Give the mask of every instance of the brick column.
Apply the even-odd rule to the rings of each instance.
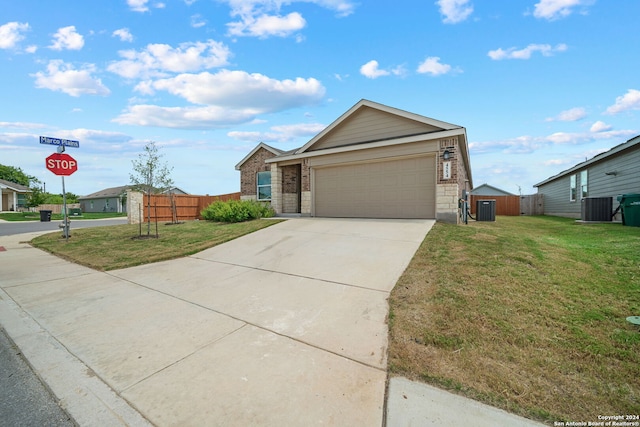
[[[282,187],[282,179],[281,168],[279,168],[277,164],[273,163],[271,166],[271,207],[275,210],[276,214],[280,214],[283,212]]]

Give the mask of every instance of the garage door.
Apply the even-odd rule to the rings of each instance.
[[[398,218],[435,218],[435,156],[421,156],[400,159],[314,168],[314,198],[315,216],[326,217]]]

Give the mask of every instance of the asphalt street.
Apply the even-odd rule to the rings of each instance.
[[[4,329],[0,328],[0,391],[0,426],[45,426],[58,427],[75,426],[75,424],[65,412],[61,409],[56,400],[33,372],[22,356],[20,352],[7,337]]]

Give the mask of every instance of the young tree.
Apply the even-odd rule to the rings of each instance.
[[[168,189],[174,184],[170,174],[173,168],[169,168],[166,162],[162,162],[163,155],[159,152],[155,142],[151,141],[146,144],[143,152],[139,154],[138,159],[132,161],[133,167],[133,171],[130,175],[131,184],[140,191],[147,195],[147,236],[150,236],[151,222],[151,195],[163,192]]]

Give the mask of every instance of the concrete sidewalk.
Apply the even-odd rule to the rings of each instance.
[[[321,425],[348,426],[383,426],[385,404],[388,295],[434,222],[417,220],[292,219],[183,259],[102,273],[58,259],[24,243],[34,236],[0,237],[1,288],[0,295],[0,322],[34,368],[61,401],[62,405],[81,426],[144,425],[294,426]],[[432,425],[449,425],[441,415],[443,404],[418,388],[409,388],[395,379],[390,382],[387,416],[388,426],[425,425],[424,419],[441,421]],[[436,389],[432,393],[452,405],[447,411],[454,421],[465,404]],[[507,425],[499,421],[512,421],[510,413],[506,418],[478,417],[489,421],[474,425]],[[488,407],[480,412],[485,414],[496,410]],[[519,418],[523,425],[535,425]],[[413,411],[405,409],[409,401]]]

